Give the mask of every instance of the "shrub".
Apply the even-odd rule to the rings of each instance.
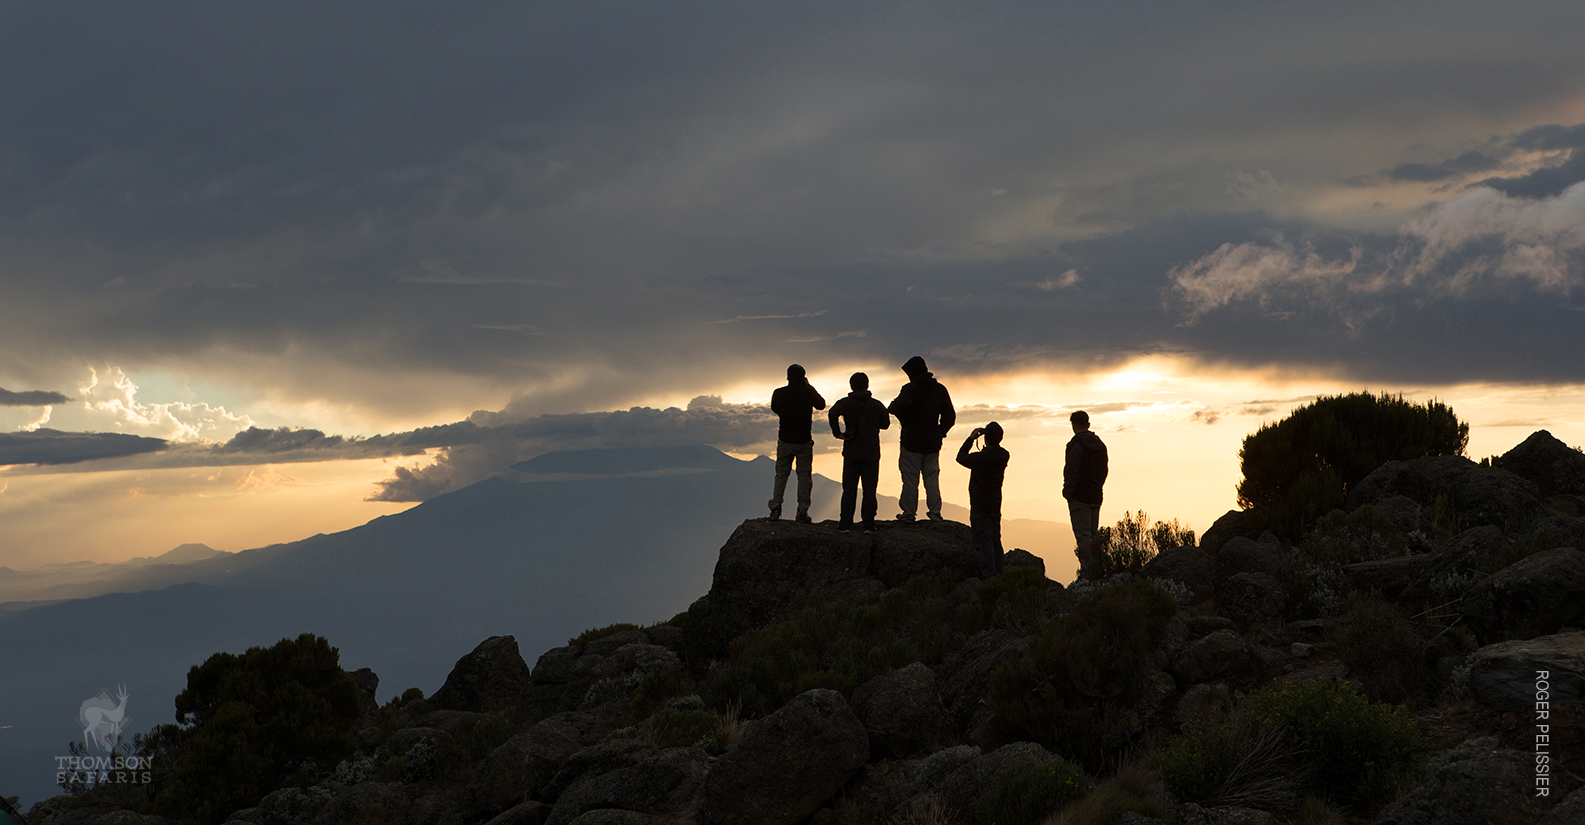
[[[1174,519],[1169,522],[1158,521],[1151,525],[1145,512],[1141,510],[1136,513],[1128,510],[1114,527],[1099,528],[1094,539],[1094,548],[1102,563],[1096,577],[1102,578],[1121,572],[1136,572],[1160,551],[1195,543],[1195,532]]]
[[[1091,789],[1092,783],[1082,769],[1064,759],[1057,758],[1046,761],[1026,761],[1013,764],[996,775],[982,792],[975,805],[976,818],[981,825],[1036,825],[1058,810],[1064,803],[1081,797]]]
[[[659,672],[648,674],[641,678],[632,695],[631,706],[636,716],[641,718],[651,713],[664,701],[671,698],[692,695],[695,691],[695,686],[682,667],[674,665],[665,668]]]
[[[187,688],[175,698],[178,724],[159,726],[145,742],[145,755],[176,766],[155,801],[161,811],[185,819],[217,823],[233,811],[254,805],[265,793],[293,782],[305,782],[354,753],[359,707],[357,684],[339,665],[339,651],[318,635],[304,634],[294,640],[284,639],[270,648],[252,647],[239,656],[220,652],[189,671]]]
[[[656,712],[645,724],[645,739],[655,748],[684,747],[698,745],[719,753],[723,743],[718,743],[717,739],[722,727],[722,717],[713,710],[686,710],[667,708]]]
[[[1166,811],[1155,799],[1153,787],[1159,778],[1154,772],[1136,762],[1129,762],[1121,766],[1114,775],[1094,788],[1091,792],[1047,821],[1047,825],[1112,825],[1126,812],[1134,812],[1148,818],[1166,818]]]
[[[1306,791],[1344,802],[1378,802],[1391,797],[1400,781],[1409,775],[1423,748],[1423,737],[1403,707],[1369,702],[1352,683],[1320,678],[1302,682],[1291,682],[1243,697],[1236,710],[1218,719],[1203,720],[1192,725],[1159,755],[1163,780],[1177,799],[1208,804],[1243,804],[1275,810],[1294,810]]]
[[[616,623],[606,626],[590,629],[569,640],[569,646],[581,647],[599,639],[625,632],[643,630],[641,626],[629,623]]]
[[[1468,424],[1459,421],[1450,407],[1435,401],[1420,405],[1392,395],[1363,392],[1321,398],[1245,438],[1239,454],[1243,477],[1237,486],[1238,503],[1245,508],[1257,508],[1259,527],[1273,530],[1291,540],[1298,540],[1305,527],[1343,504],[1350,490],[1384,462],[1433,455],[1462,455],[1468,442]]]
[[[1379,515],[1371,505],[1365,505],[1352,512],[1333,511],[1320,519],[1312,531],[1306,533],[1298,546],[1311,559],[1317,562],[1341,565],[1408,555],[1411,545],[1410,538],[1387,519]]]
[[[1005,661],[993,674],[990,693],[996,712],[996,723],[1004,736],[1030,738],[1095,768],[1132,739],[1143,726],[1137,707],[1147,688],[1140,675],[1152,669],[1151,652],[1177,608],[1175,600],[1151,582],[1136,581],[1101,589],[1035,635],[1024,652]]]
[[[1350,676],[1358,682],[1367,697],[1375,701],[1391,703],[1415,703],[1424,697],[1434,675],[1424,639],[1413,623],[1403,616],[1399,609],[1376,594],[1363,594],[1355,592],[1347,599],[1340,637],[1341,656]]]

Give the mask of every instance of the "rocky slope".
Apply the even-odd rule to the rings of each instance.
[[[955,523],[887,524],[874,534],[838,534],[830,524],[744,521],[722,547],[710,590],[673,623],[593,631],[526,664],[513,637],[490,637],[458,662],[435,695],[373,708],[374,674],[359,674],[369,699],[358,754],[309,787],[279,789],[229,821],[262,825],[317,823],[653,824],[986,822],[986,800],[1031,765],[1056,773],[1078,762],[1114,791],[1123,780],[1118,756],[1162,751],[1252,692],[1347,678],[1373,698],[1405,704],[1427,746],[1416,770],[1376,802],[1308,809],[1224,793],[1186,802],[1151,775],[1137,791],[1134,808],[1078,821],[1215,823],[1374,822],[1386,825],[1585,822],[1585,713],[1585,457],[1542,432],[1488,466],[1449,456],[1388,463],[1352,491],[1348,512],[1329,516],[1297,545],[1243,531],[1244,514],[1228,513],[1196,546],[1164,550],[1136,573],[1067,587],[1043,578],[1039,559],[1015,551],[1008,575],[979,583],[967,526]],[[1019,698],[1006,695],[1010,662],[1037,663],[1055,628],[1100,633],[1094,606],[1124,595],[1167,610],[1121,650],[1135,657],[1123,675],[1101,673],[1069,706],[1068,722],[1019,727]],[[41,824],[159,822],[159,818],[78,805],[90,800],[58,797],[35,806],[29,820]],[[1536,671],[1547,671],[1550,732],[1547,796],[1536,795]],[[1104,721],[1093,749],[1082,733]]]

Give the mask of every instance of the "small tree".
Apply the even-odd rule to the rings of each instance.
[[[1344,504],[1350,490],[1380,465],[1391,460],[1408,460],[1429,455],[1462,455],[1468,443],[1468,424],[1459,421],[1451,408],[1435,400],[1419,405],[1400,396],[1362,392],[1336,396],[1324,396],[1246,437],[1239,453],[1243,477],[1236,490],[1241,508],[1256,508],[1258,526],[1297,540],[1305,527]]]
[[[188,687],[175,698],[178,724],[159,726],[143,744],[157,764],[170,764],[171,771],[155,802],[160,810],[183,819],[217,823],[236,810],[254,805],[264,794],[295,781],[316,779],[313,774],[351,756],[356,746],[355,734],[360,709],[356,681],[339,666],[339,651],[321,637],[305,633],[295,640],[285,639],[268,648],[254,647],[239,655],[219,652],[188,672]]]
[[[1168,522],[1158,521],[1151,525],[1147,514],[1142,509],[1137,512],[1127,511],[1114,527],[1100,527],[1094,539],[1094,546],[1102,563],[1098,576],[1103,577],[1125,571],[1136,572],[1158,553],[1179,546],[1195,544],[1195,532],[1174,519]]]

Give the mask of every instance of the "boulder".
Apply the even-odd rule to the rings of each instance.
[[[417,825],[419,820],[410,787],[399,783],[366,782],[340,789],[311,822],[315,825]]]
[[[974,549],[970,527],[954,521],[922,521],[891,524],[873,534],[873,560],[872,575],[890,588],[900,587],[914,576],[943,569],[948,570],[958,579],[974,577],[980,573],[980,563]]]
[[[580,818],[584,813],[598,809],[614,809],[651,815],[680,814],[690,806],[710,768],[711,759],[701,747],[667,749],[649,755],[630,765],[605,772],[586,772],[559,795],[547,820],[547,825],[566,825]]]
[[[868,739],[864,727],[839,692],[819,689],[803,693],[755,724],[744,734],[741,744],[721,757],[704,782],[698,819],[705,825],[792,825],[810,816],[831,798],[869,761]]]
[[[1199,603],[1214,594],[1215,560],[1207,553],[1195,546],[1182,546],[1161,551],[1144,565],[1140,572],[1143,577],[1156,580],[1170,580],[1178,582],[1190,591],[1190,603]]]
[[[562,792],[585,776],[596,776],[614,771],[637,763],[654,753],[656,749],[640,739],[615,739],[586,747],[575,752],[565,760],[550,781],[539,790],[538,797],[549,802],[557,801]]]
[[[713,576],[711,590],[691,605],[684,629],[689,659],[695,666],[726,656],[730,642],[745,631],[779,620],[798,594],[869,578],[876,534],[838,533],[826,525],[809,525],[788,521],[748,520],[739,526],[721,549]]]
[[[1517,516],[1533,514],[1541,510],[1540,491],[1534,483],[1505,470],[1482,466],[1461,456],[1425,456],[1407,461],[1390,461],[1377,468],[1350,491],[1347,502],[1348,509],[1353,510],[1365,504],[1375,504],[1397,496],[1406,496],[1424,507],[1435,506],[1439,497],[1447,497],[1461,526],[1503,525]]]
[[[1003,557],[1004,569],[1028,567],[1037,569],[1043,577],[1046,571],[1046,567],[1044,559],[1018,547],[1005,553]]]
[[[679,821],[673,818],[649,815],[636,812],[616,809],[594,809],[583,814],[573,821],[574,825],[673,825]]]
[[[1281,620],[1288,605],[1288,596],[1281,584],[1272,576],[1265,573],[1246,573],[1234,574],[1220,584],[1217,591],[1218,605],[1222,614],[1245,628],[1267,625]]]
[[[357,686],[360,710],[360,721],[366,722],[373,717],[379,706],[376,696],[379,680],[377,675],[371,668],[360,668],[350,674]]]
[[[567,721],[555,717],[540,722],[497,747],[476,766],[469,787],[469,794],[478,810],[488,813],[499,812],[522,802],[553,779],[560,764],[579,750],[577,730]]]
[[[1567,772],[1552,773],[1550,794],[1544,798],[1535,795],[1535,758],[1515,751],[1497,751],[1460,748],[1461,756],[1435,766],[1428,780],[1406,795],[1383,809],[1375,821],[1375,825],[1490,825],[1494,823],[1533,823],[1581,783]]]
[[[1188,635],[1191,641],[1221,630],[1236,630],[1236,623],[1226,617],[1215,615],[1191,616],[1187,621]]]
[[[264,796],[257,805],[257,822],[267,825],[294,825],[313,821],[334,800],[334,794],[320,785],[306,789],[291,787],[278,789]]]
[[[1188,688],[1178,702],[1174,715],[1174,721],[1181,726],[1203,717],[1210,717],[1223,710],[1231,707],[1233,698],[1231,689],[1225,684],[1194,684]]]
[[[1539,673],[1546,672],[1548,701],[1555,704],[1574,704],[1585,702],[1585,630],[1519,641],[1509,641],[1482,647],[1471,656],[1468,683],[1471,696],[1480,703],[1494,709],[1513,711],[1534,710],[1537,700]]]
[[[1247,510],[1229,510],[1215,521],[1200,537],[1199,546],[1203,551],[1214,556],[1230,540],[1237,537],[1254,538],[1260,533],[1254,526]]]
[[[1257,663],[1253,648],[1233,630],[1218,630],[1188,645],[1172,662],[1172,672],[1185,684],[1191,685],[1216,679],[1245,676],[1252,672]]]
[[[872,758],[901,758],[922,757],[935,751],[946,731],[946,716],[933,671],[922,663],[915,663],[873,679],[854,690],[851,705],[868,734]]]
[[[564,684],[571,680],[581,653],[580,648],[573,646],[550,649],[540,656],[531,674],[534,684],[551,685]]]
[[[588,653],[581,657],[572,679],[566,686],[561,703],[563,709],[590,708],[615,702],[627,702],[637,686],[646,676],[663,672],[667,669],[681,666],[681,659],[670,649],[647,643],[642,634],[638,634],[639,641],[625,644],[604,655]]]
[[[955,729],[963,729],[981,707],[985,705],[992,674],[1009,657],[1023,652],[1029,639],[1016,637],[1009,631],[1001,629],[990,629],[979,633],[972,637],[939,668],[937,685],[944,706],[947,710],[949,722]]]
[[[1565,797],[1535,825],[1577,825],[1585,821],[1585,787],[1574,791]]]
[[[1471,587],[1460,607],[1460,612],[1482,641],[1492,642],[1510,639],[1525,639],[1556,632],[1565,627],[1581,625],[1585,620],[1585,558],[1585,552],[1569,547],[1563,547],[1537,553],[1512,564]]]
[[[1543,497],[1558,495],[1585,495],[1585,454],[1568,446],[1545,430],[1538,430],[1506,453],[1492,461],[1493,467],[1513,473],[1535,484]]]
[[[1179,817],[1182,825],[1278,825],[1279,821],[1272,813],[1263,810],[1236,806],[1223,806],[1208,808],[1190,803],[1184,805]]]
[[[514,636],[496,636],[485,640],[470,653],[458,660],[444,684],[429,700],[430,708],[479,712],[518,702],[526,695],[532,683],[531,672],[521,656]]]
[[[983,791],[995,777],[1010,767],[1025,762],[1053,762],[1058,758],[1036,743],[1016,742],[986,753],[982,753],[962,762],[949,772],[922,788],[899,809],[899,813],[918,821],[923,812],[937,806],[946,813],[948,821],[972,821],[975,803]]]
[[[410,727],[396,731],[380,747],[377,753],[377,761],[382,762],[392,758],[405,758],[421,745],[425,746],[437,754],[445,752],[455,746],[455,741],[451,734],[438,729],[426,727]]]
[[[579,655],[607,656],[628,645],[635,644],[650,644],[649,636],[644,630],[634,630],[622,631],[601,636],[583,645]]]
[[[1407,496],[1397,495],[1376,502],[1373,506],[1375,514],[1400,532],[1408,534],[1421,529],[1423,508],[1420,504]]]

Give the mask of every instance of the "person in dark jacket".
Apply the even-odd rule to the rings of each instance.
[[[901,367],[909,379],[887,410],[898,418],[902,428],[899,455],[899,467],[902,478],[902,488],[899,496],[900,512],[896,519],[907,522],[916,520],[919,483],[922,475],[926,492],[927,515],[931,521],[941,521],[942,500],[939,488],[939,454],[945,437],[955,423],[955,413],[948,390],[933,377],[922,357],[914,356]]]
[[[865,532],[872,532],[878,507],[876,490],[880,457],[879,431],[890,427],[890,417],[885,406],[871,396],[867,374],[860,372],[852,375],[849,382],[853,392],[831,405],[828,415],[834,437],[844,442],[843,449],[842,493],[839,528],[843,533],[851,530],[858,489],[861,480],[864,488],[862,511]],[[839,420],[846,423],[846,430],[839,424]]]
[[[1002,487],[1010,453],[1000,446],[1003,436],[1003,428],[994,420],[982,428],[975,428],[960,447],[956,459],[959,464],[971,470],[969,485],[971,528],[975,548],[981,562],[981,579],[987,579],[1003,571],[1003,551],[1001,541],[1001,519]],[[980,451],[970,452],[974,442],[983,434],[985,443]]]
[[[1102,503],[1102,488],[1108,473],[1108,454],[1104,443],[1091,431],[1087,413],[1081,410],[1071,413],[1070,420],[1074,435],[1066,447],[1062,496],[1068,501],[1070,518],[1076,541],[1075,553],[1080,565],[1080,577],[1099,575],[1104,565],[1091,546],[1099,526],[1099,510]]]
[[[826,401],[808,382],[804,368],[797,363],[787,367],[787,385],[773,391],[770,408],[779,418],[779,424],[773,497],[768,502],[771,521],[780,518],[786,485],[795,463],[798,480],[796,522],[810,523],[809,509],[811,505],[813,444],[811,418],[814,411],[825,410]]]

